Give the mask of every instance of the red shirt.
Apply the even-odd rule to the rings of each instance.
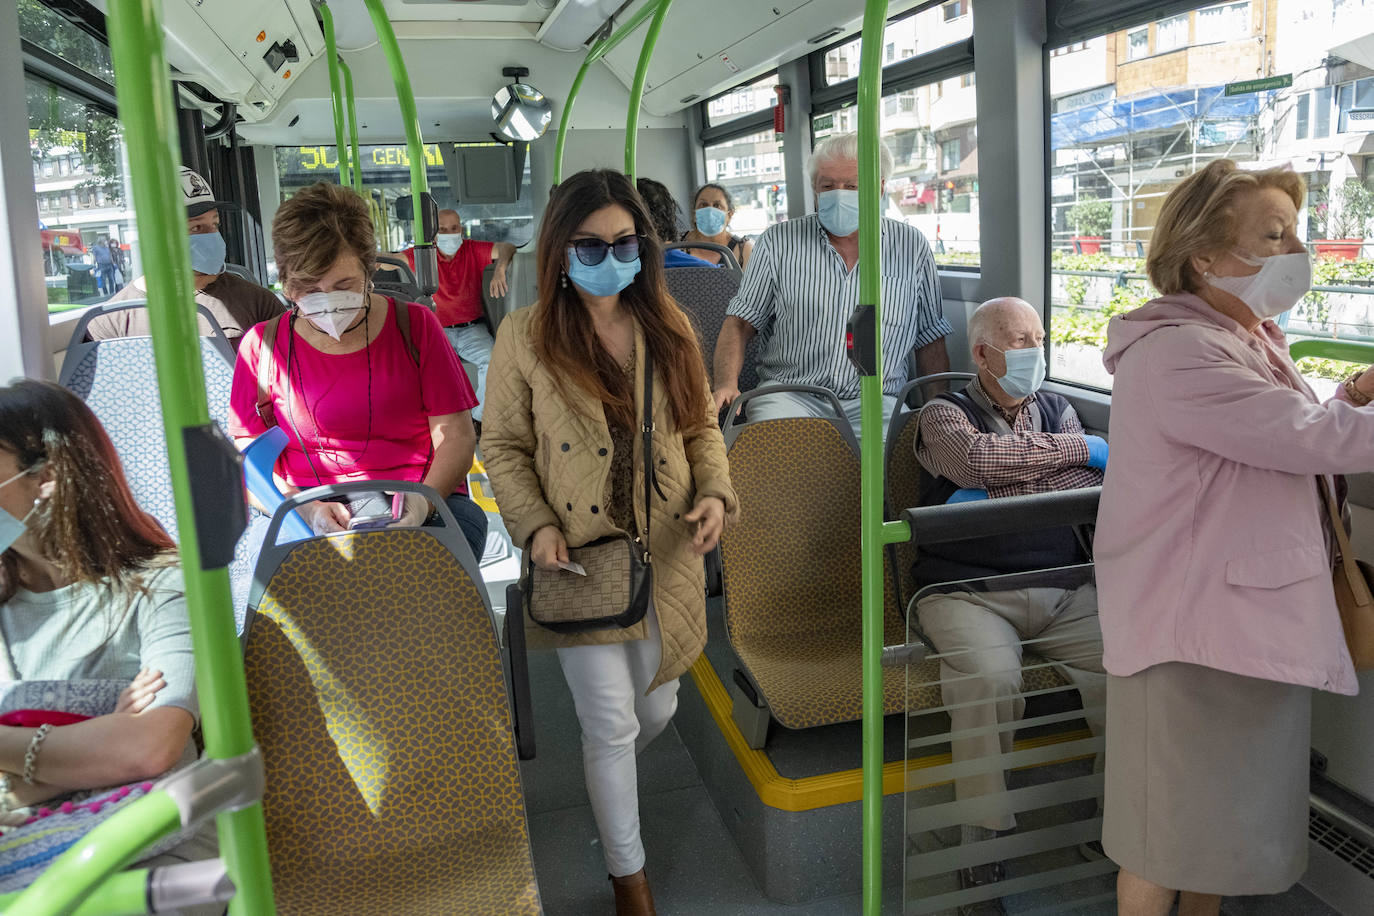
[[[494,243],[465,238],[458,250],[450,259],[438,253],[439,287],[433,298],[440,323],[445,327],[474,321],[484,317],[481,284],[483,271],[493,258]],[[413,270],[414,266],[413,248],[408,248],[403,253]]]

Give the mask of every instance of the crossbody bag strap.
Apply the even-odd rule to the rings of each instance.
[[[268,321],[264,327],[260,345],[257,372],[257,397],[256,412],[264,424],[269,428],[278,425],[273,406],[271,392],[274,372],[275,346],[279,327],[286,316],[281,316]]]
[[[1318,487],[1322,494],[1334,530],[1338,548],[1352,595],[1358,605],[1364,606],[1374,603],[1374,596],[1370,592],[1365,578],[1357,563],[1337,505],[1333,494],[1324,476],[1317,476]]]
[[[645,349],[642,434],[643,438],[644,484],[644,505],[645,513],[644,536],[644,553],[651,556],[650,545],[650,528],[652,511],[653,469],[653,434],[654,430],[652,397],[653,389],[654,366],[651,351],[646,343]]]

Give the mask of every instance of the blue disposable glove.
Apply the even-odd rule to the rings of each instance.
[[[955,491],[947,500],[947,504],[953,504],[988,499],[988,494],[985,489],[967,488],[963,488]]]
[[[1085,439],[1089,455],[1087,463],[1088,467],[1105,470],[1108,462],[1109,446],[1107,441],[1101,437],[1093,435],[1086,435]]]

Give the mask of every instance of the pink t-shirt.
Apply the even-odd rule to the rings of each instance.
[[[433,450],[428,418],[470,410],[478,403],[465,372],[434,315],[423,305],[408,302],[411,336],[420,358],[419,367],[412,361],[391,311],[398,303],[391,299],[382,330],[368,347],[351,354],[324,354],[288,328],[290,315],[280,317],[275,343],[271,392],[276,419],[289,439],[275,469],[292,486],[306,488],[323,484],[388,479],[420,482],[427,469]],[[239,349],[231,393],[229,435],[236,437],[256,437],[268,429],[257,413],[257,375],[265,322],[245,333]],[[292,384],[287,385],[288,357]],[[301,447],[302,439],[309,450],[308,458]]]

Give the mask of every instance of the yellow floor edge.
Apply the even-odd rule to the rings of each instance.
[[[740,766],[763,803],[778,810],[797,812],[858,801],[862,798],[862,770],[857,768],[797,779],[781,776],[763,751],[750,748],[731,717],[732,700],[710,661],[703,653],[690,668],[691,675],[713,718]],[[914,790],[936,786],[942,782],[906,785],[906,777],[922,770],[951,763],[951,754],[943,753],[883,765],[883,795],[900,794],[908,788]],[[1066,742],[1090,736],[1086,729],[1017,741],[1013,745],[1019,750]],[[1067,761],[1084,755],[1070,755]]]

